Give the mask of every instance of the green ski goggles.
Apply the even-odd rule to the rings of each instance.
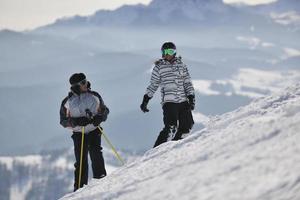
[[[163,55],[168,55],[172,56],[176,54],[176,49],[164,49],[162,52]]]

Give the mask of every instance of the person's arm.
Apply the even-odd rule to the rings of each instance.
[[[141,110],[145,113],[145,112],[149,112],[149,109],[147,107],[149,101],[154,95],[154,94],[158,88],[160,84],[161,80],[159,72],[159,68],[157,64],[155,64],[154,68],[153,68],[150,81],[150,85],[148,86],[146,90],[146,94],[143,96],[143,100],[141,105],[140,106]]]
[[[110,112],[108,107],[104,104],[102,97],[100,103],[100,108],[99,113],[102,117],[102,120],[103,122],[106,121],[109,113]]]
[[[187,96],[191,95],[195,95],[194,88],[192,84],[191,78],[187,67],[188,66],[184,65],[184,89]]]
[[[102,98],[98,93],[93,91],[93,95],[95,95],[98,100],[98,113],[94,116],[93,117],[93,125],[95,126],[99,126],[101,122],[103,122],[107,120],[107,117],[109,113],[110,112],[108,107],[104,104],[104,102]]]
[[[152,71],[150,82],[150,84],[147,88],[146,91],[146,95],[150,98],[151,98],[155,95],[154,94],[157,90],[160,84],[161,80],[160,74],[159,71],[159,66],[157,65],[155,65]]]
[[[71,121],[68,115],[68,112],[66,106],[65,106],[68,100],[68,97],[67,97],[62,101],[60,109],[60,123],[64,128],[71,127],[72,127]]]
[[[195,106],[195,93],[193,85],[191,79],[188,69],[186,65],[184,65],[184,71],[185,69],[184,76],[185,74],[184,79],[184,89],[187,97],[189,101],[189,103],[191,110],[194,110]]]

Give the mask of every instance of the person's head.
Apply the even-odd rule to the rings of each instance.
[[[162,45],[161,49],[162,55],[162,57],[165,59],[169,61],[171,61],[176,55],[176,45],[174,43],[170,42],[166,42]]]
[[[88,90],[88,80],[87,82],[85,74],[81,73],[77,73],[73,74],[70,78],[69,81],[71,85],[71,89],[74,93],[79,94],[83,92],[89,91]]]

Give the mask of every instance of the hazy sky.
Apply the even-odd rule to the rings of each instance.
[[[24,30],[33,28],[53,22],[57,19],[65,16],[82,15],[87,15],[91,14],[100,9],[114,9],[125,4],[135,4],[140,3],[147,4],[152,0],[0,0],[0,29]],[[250,4],[255,4],[271,2],[277,0],[224,0],[225,2],[230,3],[242,2]]]
[[[21,30],[28,29],[53,22],[58,18],[66,16],[72,16],[77,14],[82,15],[89,15],[100,9],[114,9],[125,4],[133,4],[142,3],[147,4],[152,0],[0,0],[0,29],[7,28],[15,30]]]

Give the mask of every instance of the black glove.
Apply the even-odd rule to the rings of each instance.
[[[68,126],[72,127],[73,128],[77,126],[74,118],[68,118]]]
[[[195,96],[193,95],[189,95],[188,97],[190,109],[193,110],[194,110],[195,106]]]
[[[101,125],[100,124],[103,120],[102,115],[95,115],[92,120],[93,125],[97,127],[97,126]]]
[[[80,126],[85,126],[91,123],[90,119],[86,117],[77,117],[75,118],[70,118],[69,120],[71,127]]]
[[[143,98],[143,102],[142,103],[140,106],[141,110],[145,113],[145,112],[149,112],[149,108],[148,110],[147,105],[150,99],[151,99],[146,93]]]

